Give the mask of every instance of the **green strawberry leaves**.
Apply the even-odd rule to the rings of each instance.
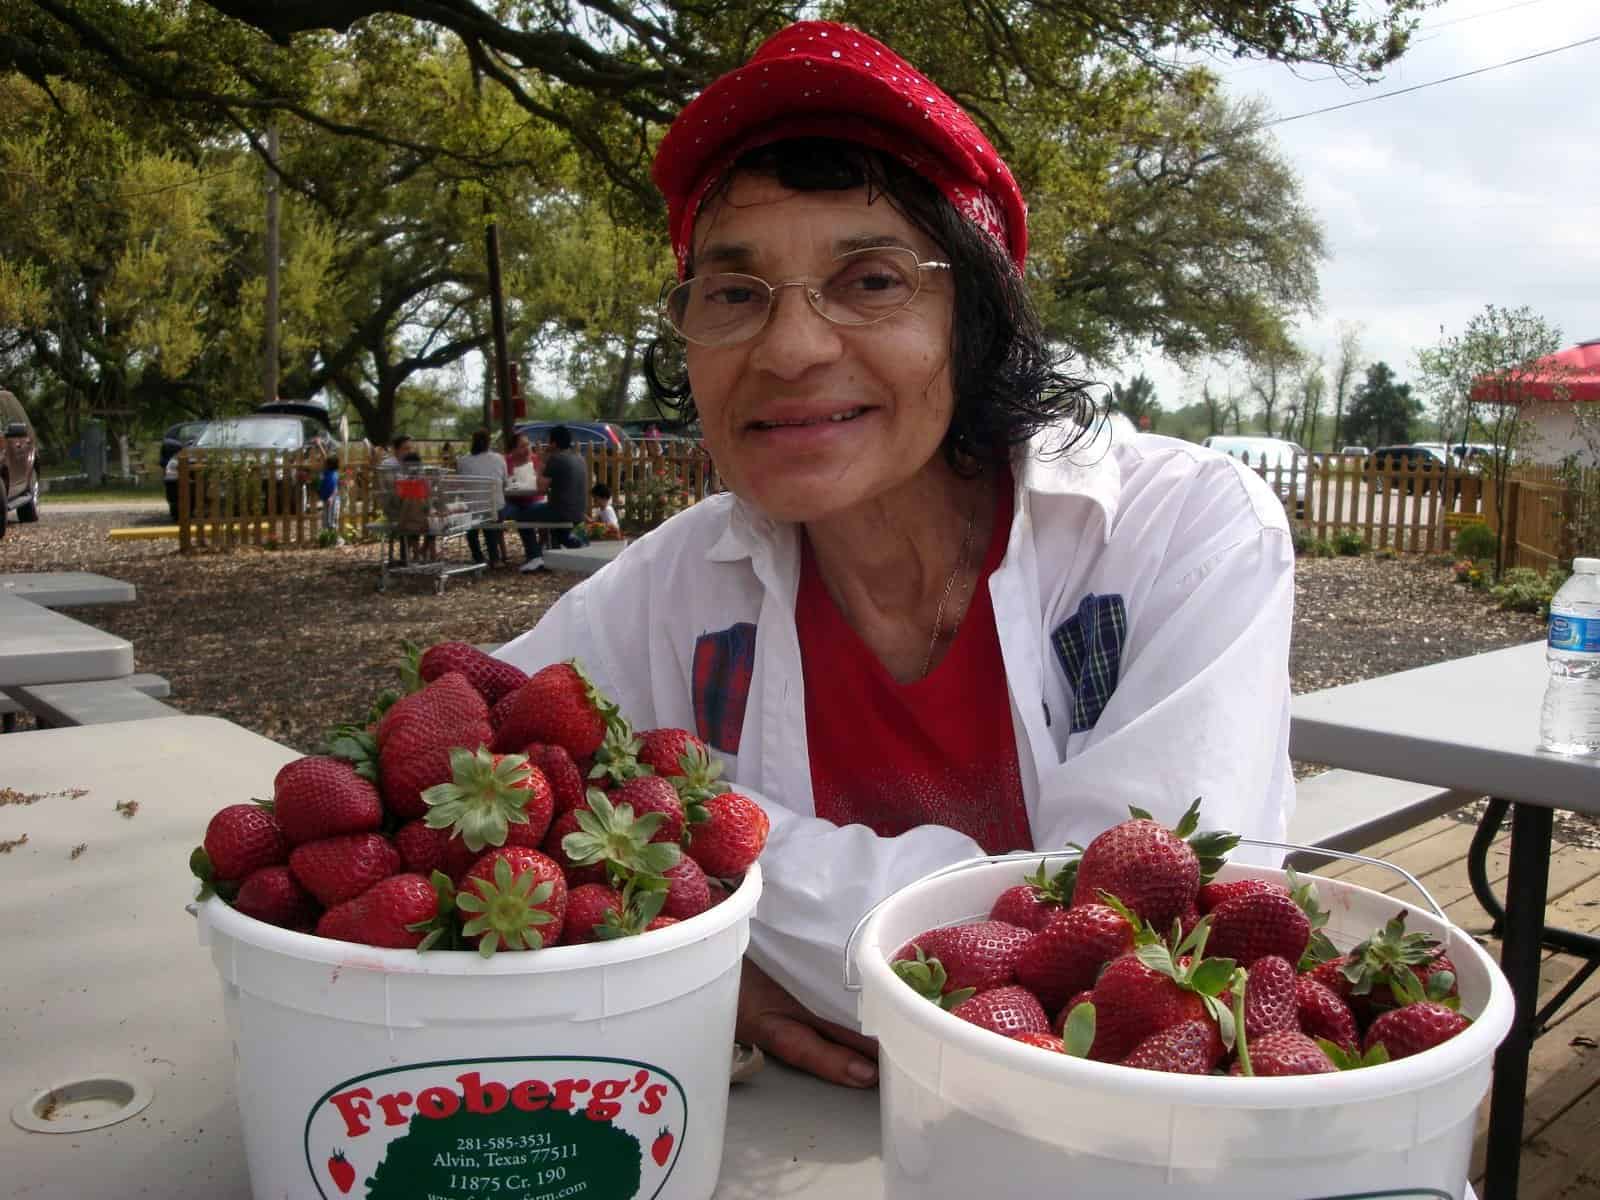
[[[1201,872],[1199,881],[1201,885],[1211,882],[1216,873],[1226,863],[1226,857],[1237,845],[1240,839],[1239,835],[1226,831],[1196,832],[1199,825],[1199,810],[1203,797],[1196,797],[1172,830],[1173,834],[1181,840],[1186,840],[1199,861]],[[1129,811],[1133,818],[1140,820],[1156,820],[1147,810],[1130,805]]]
[[[209,856],[202,846],[197,846],[191,853],[189,860],[190,871],[200,882],[197,900],[204,901],[215,895],[230,903],[237,894],[240,886],[238,882],[220,881],[215,878],[214,869]]]
[[[915,946],[915,959],[901,960],[892,964],[891,970],[918,994],[949,1012],[976,993],[976,988],[957,989],[946,995],[943,990],[949,976],[938,957],[928,958],[920,946]]]
[[[588,774],[589,779],[610,778],[614,784],[620,785],[631,779],[654,774],[653,768],[638,761],[641,743],[626,720],[618,715],[614,720],[608,720],[602,744],[595,752],[593,765]]]
[[[721,761],[713,757],[699,744],[690,743],[678,762],[683,774],[670,780],[684,805],[686,821],[690,824],[702,823],[710,818],[704,803],[727,789],[720,779],[722,768]]]
[[[481,745],[475,752],[459,747],[449,752],[453,781],[425,789],[421,797],[430,808],[424,820],[429,828],[454,830],[472,852],[504,845],[510,823],[527,824],[525,807],[529,794],[520,785],[528,779],[531,770],[526,755],[495,755]]]
[[[659,914],[667,898],[668,883],[663,877],[633,873],[626,881],[622,889],[623,903],[621,911],[608,910],[602,923],[596,925],[592,931],[598,940],[610,940],[641,934]]]
[[[1041,859],[1035,872],[1024,877],[1024,883],[1031,885],[1042,900],[1059,904],[1064,908],[1070,906],[1075,885],[1079,862],[1079,858],[1072,858],[1053,876],[1046,876],[1045,860]],[[1068,843],[1066,848],[1076,850],[1081,857],[1083,847],[1075,843]]]
[[[1232,1049],[1235,1043],[1235,1014],[1219,997],[1236,982],[1242,990],[1245,972],[1230,958],[1204,959],[1204,946],[1210,935],[1211,920],[1209,915],[1200,920],[1187,936],[1177,939],[1178,928],[1171,943],[1153,937],[1148,930],[1136,932],[1134,953],[1146,967],[1173,980],[1180,987],[1201,996],[1207,1012],[1216,1023],[1225,1048]],[[1188,956],[1188,965],[1181,965],[1180,960]]]
[[[648,813],[636,817],[630,803],[613,806],[604,792],[591,788],[587,794],[589,808],[575,810],[580,830],[565,836],[561,848],[572,863],[581,866],[605,862],[632,872],[661,877],[681,860],[682,852],[677,845],[649,842],[665,819],[661,813]]]
[[[325,751],[328,755],[344,759],[354,766],[357,774],[375,783],[379,781],[379,751],[375,736],[362,725],[340,725],[330,730],[326,737]]]
[[[1286,870],[1286,881],[1291,897],[1308,918],[1311,928],[1310,941],[1297,967],[1298,972],[1303,973],[1339,956],[1337,948],[1323,931],[1331,914],[1321,906],[1312,880],[1301,878],[1292,867]]]
[[[438,899],[435,916],[431,919],[408,925],[407,929],[413,932],[425,932],[425,937],[416,949],[420,952],[436,949],[456,950],[462,948],[455,914],[458,908],[456,891],[449,877],[441,871],[435,869],[429,879]]]
[[[1068,1015],[1062,1031],[1065,1053],[1076,1058],[1086,1058],[1093,1043],[1096,1027],[1096,1009],[1093,1003],[1085,1001],[1075,1006]]]
[[[1341,972],[1351,986],[1351,994],[1365,996],[1378,984],[1387,984],[1399,1004],[1404,1005],[1435,997],[1431,994],[1439,985],[1430,984],[1426,990],[1411,967],[1425,964],[1433,959],[1442,943],[1425,933],[1405,931],[1406,913],[1402,910],[1379,930],[1352,950]],[[1453,972],[1434,972],[1435,977],[1446,976],[1438,1002],[1447,1003],[1455,981]]]
[[[472,886],[456,894],[454,902],[458,910],[470,915],[460,932],[467,937],[478,937],[479,954],[488,959],[502,946],[511,950],[537,950],[544,945],[538,926],[552,922],[555,918],[540,906],[548,902],[553,892],[553,882],[547,879],[535,883],[533,872],[524,871],[513,874],[510,863],[503,857],[496,861],[492,881],[474,877]]]
[[[1380,1042],[1364,1053],[1351,1051],[1328,1039],[1317,1036],[1316,1043],[1339,1070],[1349,1070],[1378,1065],[1389,1062],[1389,1052]]]

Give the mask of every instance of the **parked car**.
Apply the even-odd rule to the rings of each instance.
[[[1381,490],[1402,489],[1405,494],[1426,495],[1442,486],[1446,467],[1454,467],[1448,447],[1441,443],[1412,443],[1376,447],[1367,460],[1373,472],[1374,486]],[[1459,494],[1460,481],[1458,476],[1452,480],[1452,493]]]
[[[516,427],[518,431],[527,435],[531,443],[538,445],[548,443],[550,430],[559,425],[565,425],[572,433],[575,447],[588,445],[613,449],[620,449],[632,440],[615,424],[602,421],[534,421],[521,423]]]
[[[1292,505],[1295,518],[1303,517],[1307,496],[1308,476],[1306,451],[1296,443],[1282,439],[1262,436],[1234,436],[1212,435],[1204,440],[1204,446],[1235,457],[1262,474],[1268,483],[1273,486],[1286,506]]]
[[[325,423],[309,416],[254,414],[208,422],[195,441],[193,448],[199,450],[226,449],[303,452],[320,443],[328,443],[330,435]],[[164,471],[164,486],[172,520],[178,520],[178,460],[176,456],[168,462]],[[290,486],[280,498],[280,507],[296,512],[306,503],[305,486]]]
[[[39,483],[37,466],[38,444],[31,422],[18,399],[11,392],[0,389],[0,430],[3,435],[3,446],[0,450],[0,536],[4,535],[13,510],[18,521],[33,522],[38,520]]]
[[[1365,457],[1369,455],[1370,451],[1368,447],[1361,445],[1345,445],[1340,449],[1339,453],[1344,456],[1356,456]]]
[[[162,437],[159,455],[159,464],[163,472],[172,457],[185,447],[193,445],[200,434],[210,422],[205,420],[190,420],[173,424],[167,428]]]

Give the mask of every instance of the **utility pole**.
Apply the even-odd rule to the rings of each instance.
[[[280,226],[280,180],[275,167],[279,154],[277,122],[275,118],[270,121],[267,131],[267,150],[270,161],[267,167],[265,182],[267,198],[265,244],[266,266],[266,289],[264,322],[263,403],[271,403],[277,399],[279,366],[278,358]]]
[[[514,399],[512,392],[504,308],[497,223],[493,220],[489,196],[485,193],[482,204],[486,219],[486,253],[494,353],[494,369],[495,389],[500,402],[503,446],[509,450],[515,431]],[[481,104],[481,72],[474,58],[473,71],[475,94]]]

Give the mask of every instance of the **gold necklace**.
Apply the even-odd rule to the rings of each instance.
[[[919,678],[925,678],[930,671],[933,657],[943,625],[945,609],[957,578],[963,573],[967,563],[981,490],[975,492],[966,523],[958,559],[945,583],[934,621],[925,658]]]

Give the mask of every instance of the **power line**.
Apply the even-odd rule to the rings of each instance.
[[[1549,56],[1600,41],[1600,33],[1592,36],[1557,47],[1393,91],[1349,101],[1263,122],[1260,128],[1268,128],[1310,117],[1395,97]]]

